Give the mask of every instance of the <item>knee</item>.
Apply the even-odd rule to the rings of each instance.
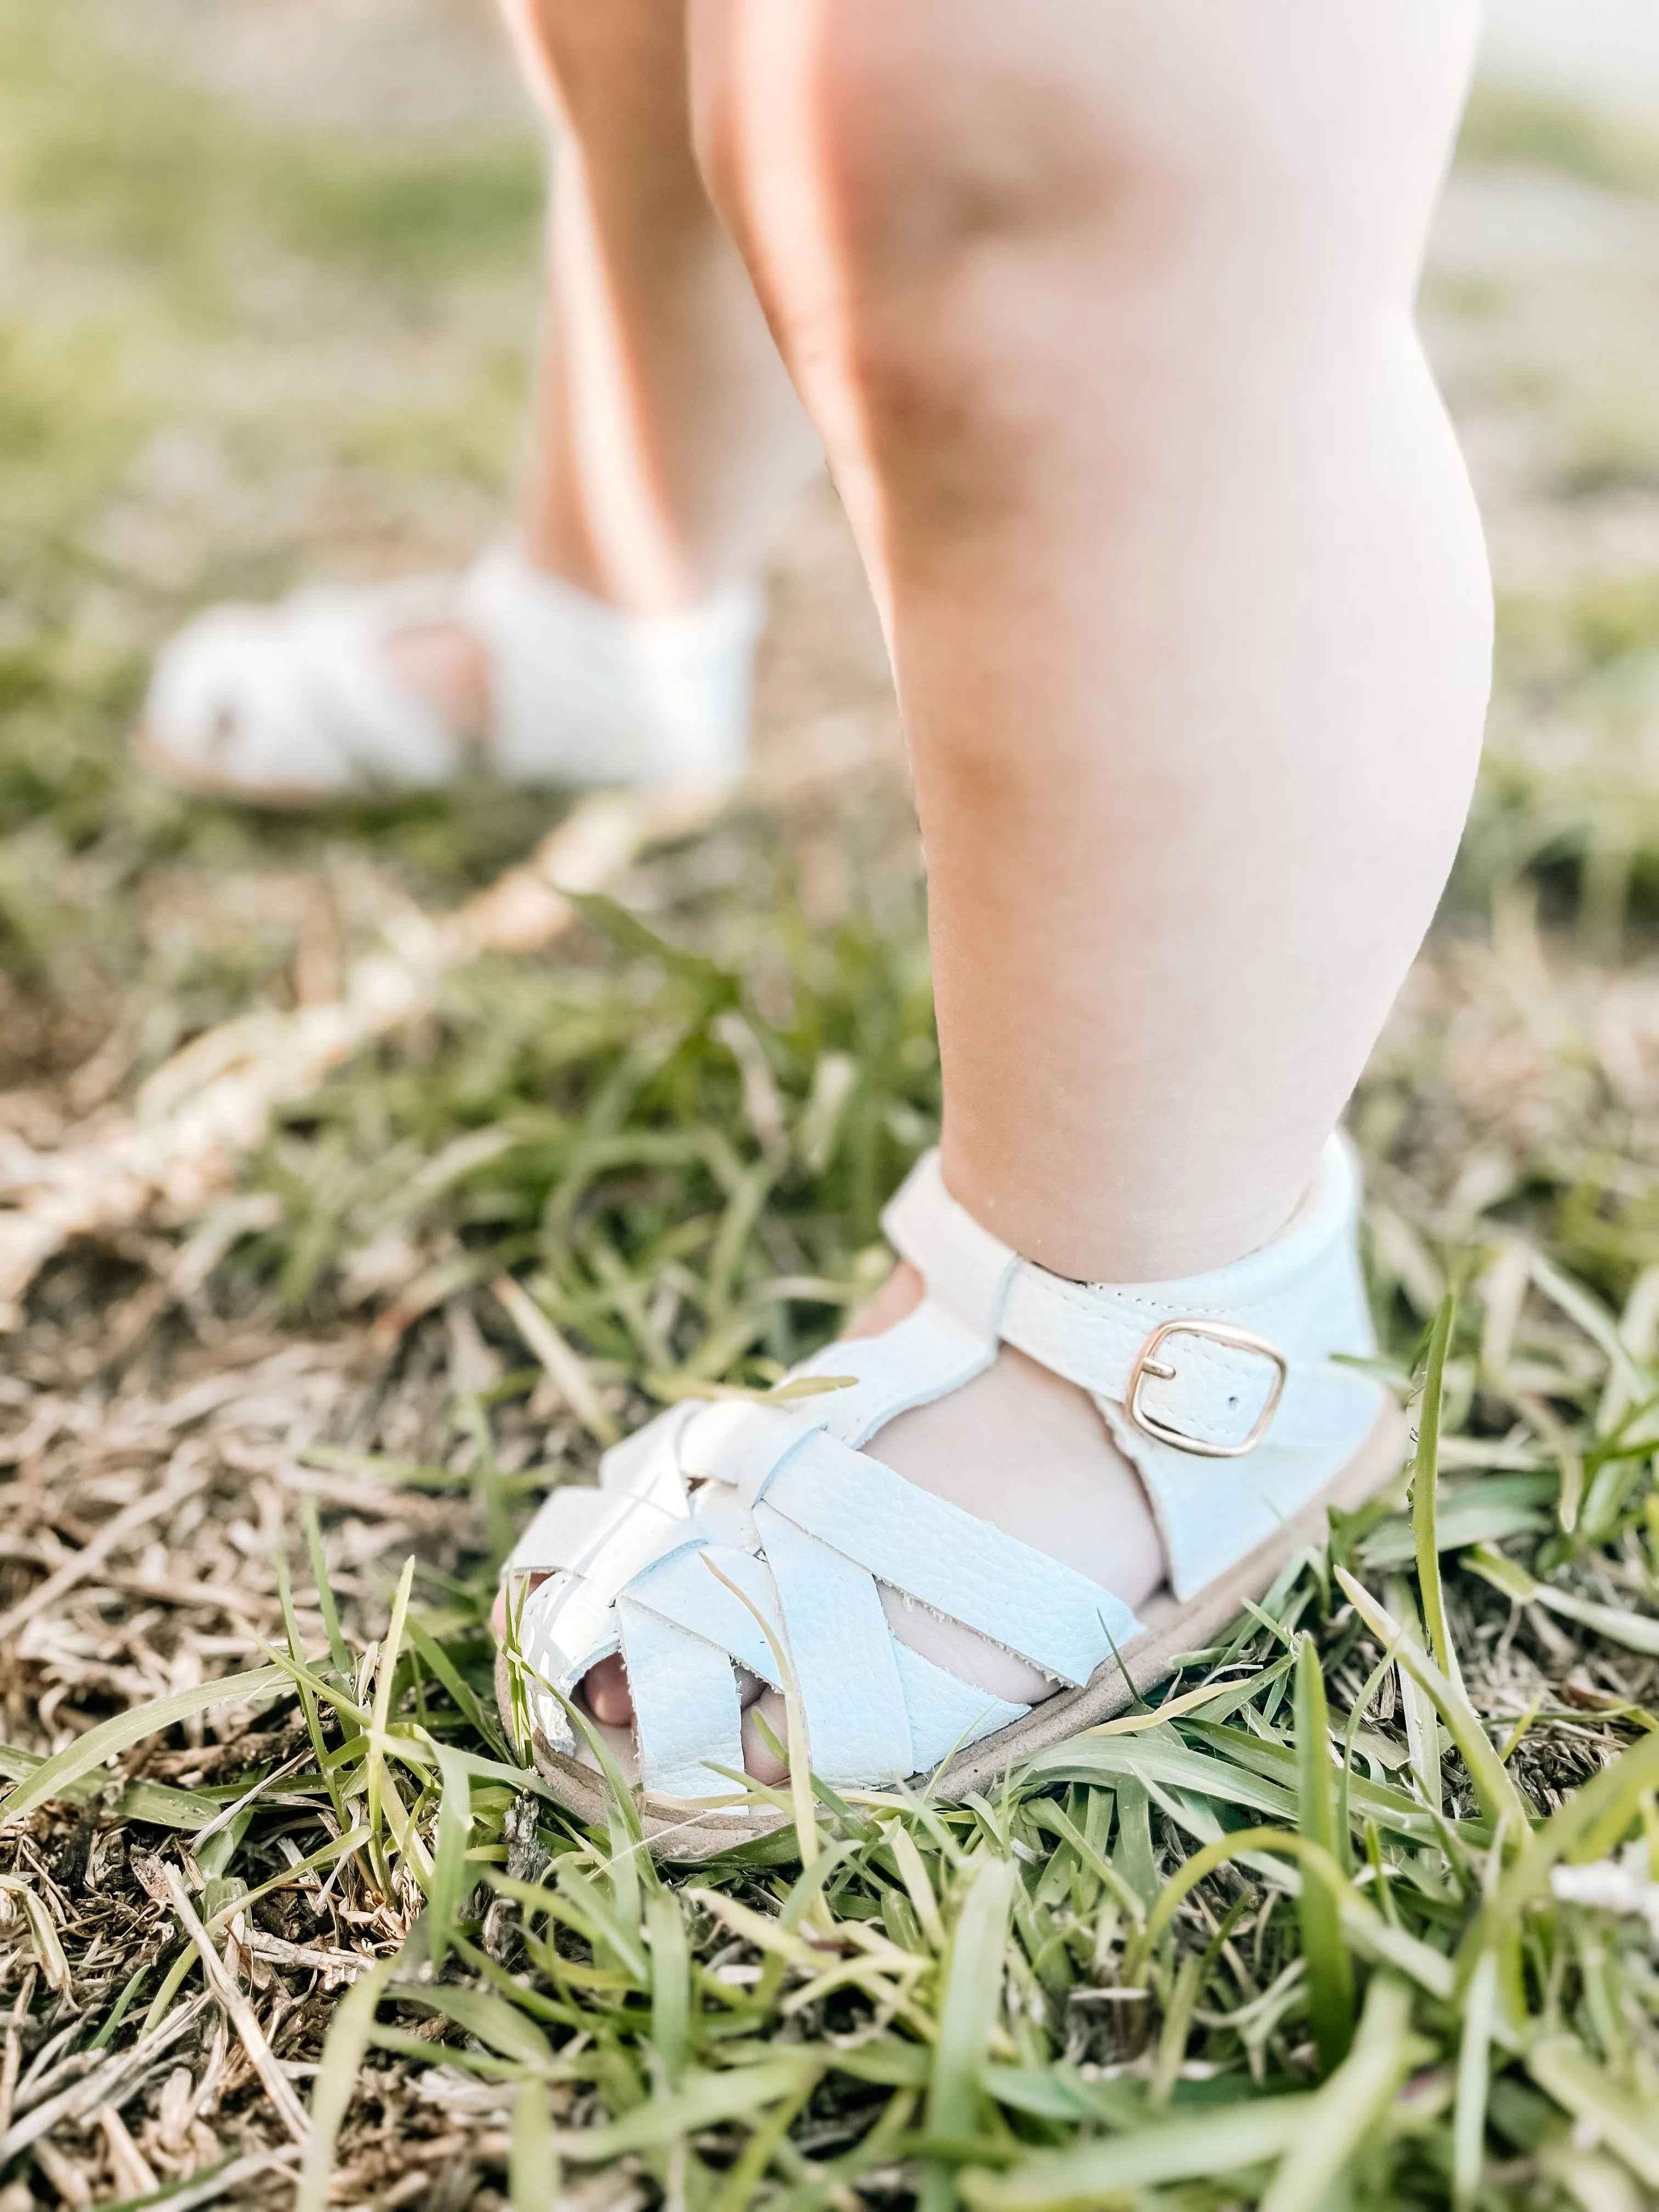
[[[1389,9],[1330,10],[1322,0],[1268,0],[1218,17],[1212,0],[1120,0],[1106,9],[1061,0],[799,0],[784,29],[768,0],[692,0],[693,18],[712,17],[728,65],[714,72],[709,129],[715,165],[731,171],[744,97],[770,98],[768,59],[787,52],[778,106],[802,157],[816,165],[842,247],[861,277],[898,282],[990,245],[1070,235],[1120,239],[1139,222],[1171,251],[1212,229],[1367,248],[1372,227],[1408,239],[1435,198],[1461,107],[1476,25],[1475,0],[1401,0]],[[745,88],[742,56],[759,49]]]
[[[884,424],[951,426],[1051,405],[1066,349],[1112,350],[1127,329],[1164,314],[1172,295],[1194,295],[1224,334],[1225,317],[1299,312],[1322,293],[1409,306],[1419,254],[1459,108],[1473,22],[1472,0],[1404,0],[1392,9],[1328,10],[1322,0],[1263,0],[1235,27],[1205,0],[1121,0],[1110,9],[1079,8],[1075,0],[824,0],[779,10],[768,0],[694,0],[693,15],[716,27],[692,66],[705,176],[744,246],[780,331],[799,354],[832,350],[877,441]],[[769,204],[804,212],[809,230],[769,216]]]
[[[986,251],[1051,232],[1098,201],[1109,156],[1055,76],[1020,53],[1020,37],[988,21],[978,0],[914,0],[896,9],[885,0],[811,0],[782,9],[766,0],[690,0],[692,114],[696,149],[712,198],[749,256],[756,281],[785,325],[797,320],[814,295],[830,296],[856,325],[883,301],[951,276]]]

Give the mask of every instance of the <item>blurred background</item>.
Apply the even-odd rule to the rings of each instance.
[[[127,763],[124,743],[154,647],[199,603],[458,563],[503,526],[535,324],[542,149],[486,0],[0,0],[0,1126],[37,1152],[85,1133],[191,1036],[248,1010],[330,1003],[349,960],[398,916],[447,908],[525,854],[556,809],[499,793],[298,822],[174,798]],[[1478,481],[1499,585],[1499,666],[1487,767],[1442,934],[1372,1085],[1373,1139],[1442,1205],[1461,1156],[1487,1145],[1480,1204],[1501,1204],[1542,1172],[1556,1193],[1578,1186],[1589,1113],[1595,1150],[1637,1158],[1659,1016],[1626,990],[1615,1045],[1596,975],[1645,975],[1659,869],[1659,15],[1646,0],[1494,0],[1480,78],[1437,232],[1425,295],[1425,327]],[[856,921],[923,996],[915,855],[880,646],[832,495],[820,486],[777,548],[755,801],[696,850],[640,869],[623,891],[737,962],[778,963],[786,904],[813,931]],[[563,1021],[550,969],[615,957],[596,938],[556,963],[458,980],[440,1026],[344,1074],[324,1111],[294,1117],[253,1172],[278,1196],[271,1225],[224,1246],[296,1310],[386,1237],[450,1236],[454,1186],[418,1221],[359,1186],[396,1138],[428,1155],[444,1135],[545,1096],[544,1033]],[[1455,998],[1466,1025],[1516,1019],[1516,992],[1492,963],[1538,923],[1554,958],[1532,1122],[1471,1129],[1468,1100],[1429,1142],[1432,1097]],[[854,1249],[930,1112],[927,1070],[870,1097]],[[911,1032],[912,1014],[878,1013],[858,963],[823,981],[849,1037],[861,1018]],[[1562,1101],[1565,1023],[1613,1090]]]
[[[360,954],[402,941],[520,860],[557,817],[555,803],[491,793],[291,820],[173,796],[128,763],[125,741],[155,647],[200,603],[459,563],[504,525],[538,295],[543,148],[484,0],[0,0],[0,1223],[55,1176],[69,1188],[168,1056],[228,1021],[329,1007]],[[682,951],[671,958],[597,908],[555,951],[463,964],[432,1006],[338,1068],[193,1206],[175,1196],[16,1273],[0,1305],[17,1405],[98,1376],[138,1392],[307,1345],[412,1361],[429,1322],[433,1375],[453,1366],[476,1285],[517,1265],[622,1403],[647,1370],[763,1376],[828,1328],[872,1267],[877,1203],[932,1132],[937,1100],[917,854],[881,645],[833,495],[817,486],[776,548],[753,793],[708,836],[649,854],[614,888]],[[1355,1108],[1373,1168],[1378,1295],[1413,1334],[1456,1244],[1524,1224],[1620,1304],[1659,1247],[1659,11],[1645,0],[1494,0],[1479,83],[1434,239],[1423,317],[1485,508],[1499,589],[1498,678],[1481,791],[1446,908]],[[644,1132],[661,1154],[617,1212],[591,1163]],[[441,1419],[437,1382],[404,1426]],[[366,1444],[380,1415],[337,1416]]]

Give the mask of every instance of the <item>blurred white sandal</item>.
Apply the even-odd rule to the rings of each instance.
[[[757,586],[735,583],[696,607],[660,614],[633,615],[588,597],[503,548],[489,552],[463,574],[356,590],[307,588],[274,605],[220,605],[190,621],[158,657],[134,745],[140,759],[178,787],[274,806],[307,806],[444,787],[480,763],[510,785],[556,787],[735,785],[747,764],[754,653],[764,610]],[[483,649],[490,709],[489,734],[475,739],[450,726],[429,702],[398,678],[385,647],[397,634],[446,623],[463,625]]]

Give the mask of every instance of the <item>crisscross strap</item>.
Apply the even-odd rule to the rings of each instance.
[[[804,1440],[783,1462],[767,1487],[763,1506],[816,1535],[896,1590],[1012,1651],[1059,1682],[1076,1686],[1086,1680],[1115,1642],[1121,1644],[1136,1632],[1130,1608],[1073,1569],[908,1482],[881,1462],[820,1434]]]
[[[186,772],[249,790],[327,793],[382,787],[412,787],[443,784],[458,774],[465,750],[459,740],[418,694],[398,681],[382,648],[387,637],[400,629],[456,618],[455,586],[445,579],[420,579],[355,591],[313,588],[271,607],[227,605],[205,610],[169,641],[156,659],[144,713],[151,742]]]
[[[635,1708],[641,1779],[663,1795],[705,1797],[728,1794],[737,1719],[734,1667],[799,1692],[815,1772],[829,1784],[874,1784],[928,1770],[957,1748],[1018,1718],[1026,1709],[963,1682],[910,1650],[894,1634],[883,1590],[964,1624],[1064,1681],[1082,1681],[1138,1628],[1127,1607],[1063,1565],[909,1485],[854,1446],[899,1411],[955,1389],[989,1364],[994,1346],[927,1300],[888,1335],[836,1345],[807,1367],[836,1386],[800,1399],[678,1407],[605,1457],[601,1487],[576,1509],[545,1505],[514,1553],[509,1572],[551,1571],[523,1607],[521,1634],[540,1726],[556,1748],[575,1748],[562,1705],[596,1660],[621,1650]]]
[[[731,1660],[717,1644],[672,1624],[624,1590],[617,1599],[622,1650],[634,1703],[641,1771],[662,1795],[688,1798],[729,1794],[739,1786],[732,1778],[742,1772],[741,1710]]]

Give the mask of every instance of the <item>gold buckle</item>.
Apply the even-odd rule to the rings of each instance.
[[[1171,1318],[1158,1325],[1142,1345],[1132,1364],[1125,1388],[1124,1406],[1127,1419],[1147,1437],[1192,1455],[1212,1458],[1230,1458],[1249,1455],[1262,1442],[1276,1413],[1288,1376],[1288,1362],[1276,1346],[1255,1333],[1203,1317]],[[1146,1377],[1173,1381],[1177,1369],[1155,1357],[1167,1338],[1176,1334],[1196,1336],[1223,1346],[1258,1354],[1272,1361],[1275,1372],[1269,1395],[1249,1436],[1238,1444],[1219,1444],[1190,1436],[1170,1426],[1141,1407],[1139,1396]]]

